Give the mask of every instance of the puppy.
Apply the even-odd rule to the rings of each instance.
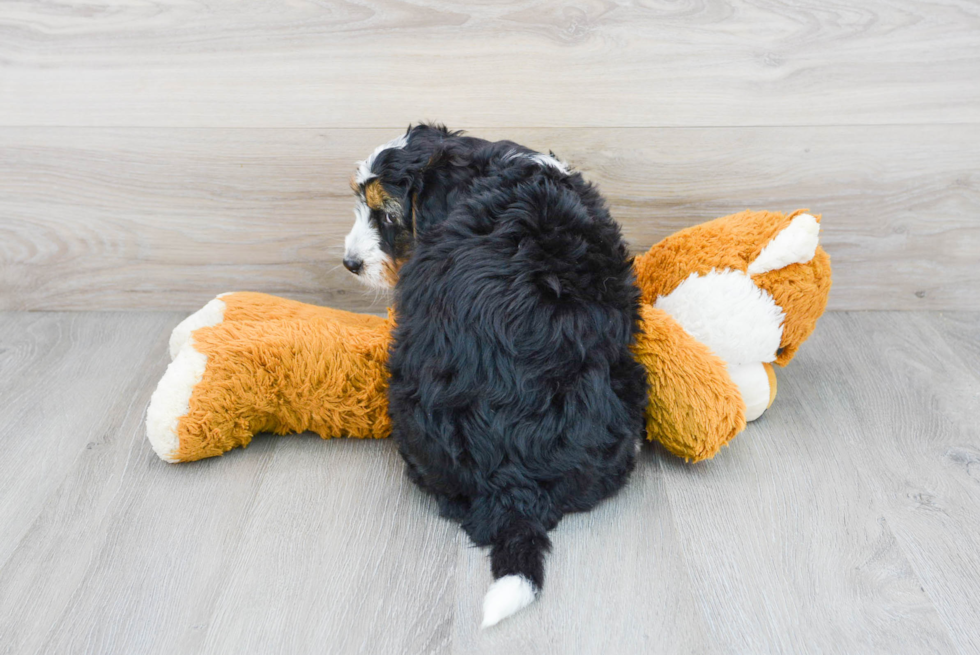
[[[346,239],[344,265],[369,286],[394,287],[395,327],[391,352],[389,401],[394,437],[411,479],[438,500],[442,515],[458,521],[475,544],[489,547],[494,582],[484,600],[484,627],[494,624],[532,602],[542,588],[548,535],[565,513],[588,510],[623,486],[634,465],[642,433],[646,393],[644,372],[629,350],[638,328],[638,298],[627,248],[597,189],[554,158],[506,141],[490,142],[424,123],[377,149],[358,168],[351,182],[356,195],[355,224]]]

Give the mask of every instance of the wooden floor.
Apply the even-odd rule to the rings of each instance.
[[[530,608],[487,632],[478,630],[483,595],[491,580],[488,560],[406,480],[392,442],[322,441],[314,436],[262,437],[247,449],[195,464],[168,465],[156,458],[144,437],[143,416],[151,391],[165,367],[167,337],[182,315],[171,313],[5,313],[0,319],[0,653],[385,653],[978,653],[980,644],[980,313],[829,313],[791,366],[780,373],[777,403],[712,461],[691,466],[650,445],[625,491],[590,514],[569,517],[554,531],[544,594]]]

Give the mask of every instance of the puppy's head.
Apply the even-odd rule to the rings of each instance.
[[[448,131],[445,127],[422,125],[409,128],[405,134],[376,148],[367,159],[361,162],[350,181],[355,195],[355,222],[345,241],[344,266],[364,283],[374,288],[388,288],[395,284],[398,270],[411,253],[417,231],[425,215],[432,215],[433,201],[444,207],[446,202],[437,202],[435,190],[444,197],[446,185],[429,183],[423,193],[426,178],[433,179],[436,155],[448,141],[460,138],[458,133]]]

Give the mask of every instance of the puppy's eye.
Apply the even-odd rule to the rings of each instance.
[[[393,225],[395,223],[395,219],[391,213],[385,212],[382,220],[384,225],[389,226]]]

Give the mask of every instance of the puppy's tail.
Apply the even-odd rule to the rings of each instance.
[[[493,540],[490,554],[492,570],[495,581],[489,589],[484,599],[482,628],[487,628],[510,616],[534,601],[542,587],[544,575],[544,556],[550,550],[551,544],[546,531],[540,522],[525,518],[516,518],[501,529]]]

